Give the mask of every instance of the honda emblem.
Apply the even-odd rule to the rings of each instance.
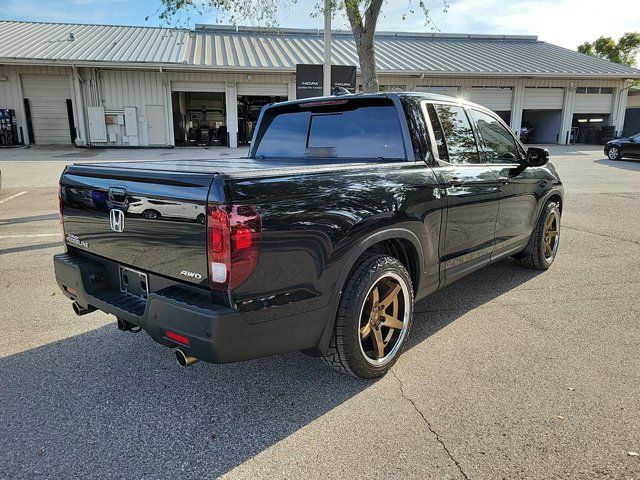
[[[118,209],[112,209],[110,212],[110,226],[113,231],[118,232],[123,232],[125,224],[125,216],[123,211]]]

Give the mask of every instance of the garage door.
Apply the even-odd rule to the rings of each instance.
[[[71,144],[71,139],[66,100],[71,98],[70,80],[68,76],[62,75],[22,75],[23,97],[29,101],[34,138],[36,144]]]
[[[512,87],[472,87],[469,100],[484,106],[495,111],[510,111],[512,104]]]
[[[422,92],[426,92],[444,95],[456,97],[460,95],[459,87],[455,86],[417,86],[415,91]]]
[[[176,81],[171,81],[171,90],[178,92],[226,92],[226,88],[224,83],[208,82],[198,82]]]
[[[574,113],[610,113],[612,108],[613,95],[609,93],[582,93],[582,91],[578,91],[575,96],[574,105]],[[601,89],[595,88],[592,90],[599,90]]]
[[[555,110],[563,108],[564,92],[564,88],[525,87],[524,109],[539,110]]]
[[[288,97],[288,88],[287,84],[259,84],[239,83],[237,86],[237,95],[260,96],[273,96]]]

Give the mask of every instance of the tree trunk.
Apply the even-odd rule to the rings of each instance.
[[[363,91],[367,93],[378,92],[379,90],[379,85],[377,73],[373,37],[373,35],[362,35],[360,41],[356,40],[356,44],[361,70]]]
[[[363,81],[363,89],[365,93],[377,92],[379,89],[375,57],[374,36],[377,24],[377,20],[382,6],[383,0],[372,0],[365,12],[364,17],[364,23],[361,15],[357,0],[345,0],[345,8],[353,33],[360,65],[361,73]]]

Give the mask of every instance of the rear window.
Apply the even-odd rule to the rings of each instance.
[[[359,101],[342,101],[310,107],[303,104],[290,105],[283,109],[275,108],[270,112],[266,112],[263,121],[266,125],[255,151],[255,157],[292,157],[366,159],[405,159],[405,154],[400,123],[395,106],[386,99],[366,100]]]

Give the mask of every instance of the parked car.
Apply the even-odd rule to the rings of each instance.
[[[364,378],[376,378],[388,372],[406,345],[416,301],[482,267],[503,258],[514,257],[523,266],[545,270],[557,258],[564,188],[544,148],[525,148],[498,116],[479,105],[439,95],[391,94],[349,95],[287,102],[266,106],[259,117],[248,158],[193,161],[156,161],[74,165],[66,167],[60,181],[60,209],[67,251],[54,257],[56,279],[79,316],[98,309],[116,316],[120,330],[144,330],[156,341],[175,350],[178,362],[185,367],[199,360],[216,363],[233,362],[299,350],[323,358],[332,368]],[[178,221],[151,222],[119,207],[139,198],[168,200],[188,208],[206,208],[206,224]],[[64,200],[66,189],[100,190],[111,206],[110,211]]]
[[[183,202],[176,202],[172,200],[160,199],[150,199],[143,196],[138,198],[132,198],[129,204],[128,212],[132,214],[137,214],[147,219],[153,220],[162,218],[179,219],[190,221],[195,221],[204,224],[205,220],[205,209],[204,205],[190,204]]]
[[[604,152],[610,160],[619,160],[624,157],[633,158],[640,158],[640,133],[633,135],[633,136],[611,140],[606,143],[604,147]]]

